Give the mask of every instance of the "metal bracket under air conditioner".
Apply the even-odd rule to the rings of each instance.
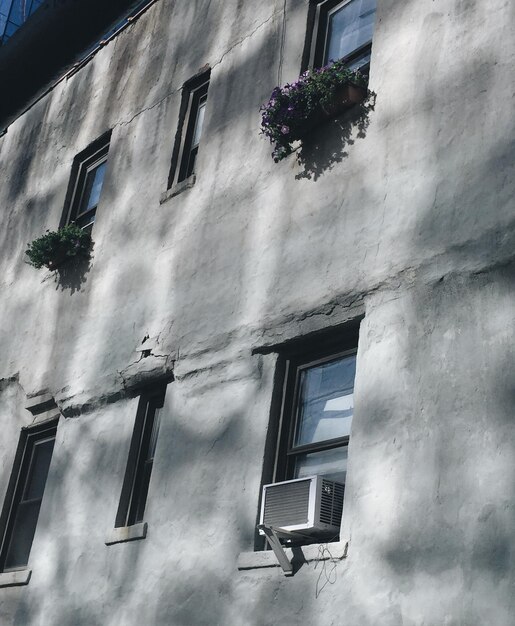
[[[257,528],[264,533],[266,538],[286,576],[292,576],[294,573],[294,568],[292,563],[286,554],[284,548],[279,539],[276,531],[280,531],[282,535],[288,535],[293,539],[297,539],[301,538],[305,539],[304,535],[287,531],[283,529],[277,528],[263,524],[259,524]]]
[[[263,532],[279,563],[286,576],[293,576],[293,566],[290,560],[287,556],[281,543],[273,527],[260,524],[257,528]]]

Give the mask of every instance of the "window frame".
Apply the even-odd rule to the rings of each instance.
[[[205,113],[203,121],[202,131],[197,144],[193,146],[193,139],[199,112],[201,105],[207,106],[209,88],[212,70],[208,68],[187,81],[183,86],[179,120],[174,145],[168,183],[169,189],[195,176],[199,146],[202,140],[205,124]]]
[[[164,406],[166,391],[166,384],[158,387],[147,390],[140,395],[131,440],[121,496],[115,522],[115,528],[129,527],[143,522],[148,496],[148,492],[153,469],[154,457],[152,457],[148,482],[145,487],[144,477],[145,466],[149,461],[148,453],[150,452],[154,427],[157,422],[157,430],[155,434],[155,443],[157,443],[160,425],[160,417],[156,420],[158,413]],[[152,409],[152,414],[149,419],[149,409]]]
[[[303,70],[310,68],[321,68],[324,64],[325,51],[327,47],[329,16],[337,10],[352,2],[354,0],[324,0],[312,2],[312,12],[308,19],[308,44],[306,47],[309,51],[308,61],[303,63]],[[372,49],[373,38],[370,41],[356,49],[342,59],[345,63],[350,63],[366,51]],[[368,61],[358,68],[362,74],[368,74],[370,66],[370,61]]]
[[[285,442],[290,440],[291,417],[287,415],[288,401],[291,396],[288,392],[291,385],[292,373],[295,363],[302,364],[331,358],[344,353],[355,353],[357,365],[355,383],[357,379],[359,352],[359,331],[365,313],[359,313],[353,318],[339,325],[315,331],[306,335],[294,338],[282,343],[254,349],[254,354],[275,354],[276,356],[271,398],[269,424],[265,438],[262,470],[254,530],[254,551],[261,552],[268,549],[268,543],[258,530],[262,503],[263,485],[285,481],[285,462],[284,458]]]
[[[61,222],[61,226],[76,222],[80,218],[92,213],[92,218],[83,226],[81,226],[82,229],[91,231],[96,220],[96,213],[102,197],[102,193],[107,173],[107,168],[105,173],[98,201],[94,206],[87,210],[79,213],[84,197],[86,186],[87,177],[89,173],[101,165],[108,162],[108,157],[110,145],[111,131],[109,131],[85,150],[76,156],[73,163],[69,186],[65,208]]]
[[[16,519],[20,504],[30,501],[22,499],[28,480],[31,475],[32,463],[36,444],[50,439],[54,441],[49,467],[50,468],[54,450],[58,424],[58,419],[53,419],[27,428],[23,428],[20,437],[0,519],[0,572],[4,573],[20,571],[27,569],[28,564],[36,531],[41,506],[44,496],[48,474],[45,480],[33,532],[28,549],[27,564],[7,567],[5,565],[16,529]]]
[[[274,467],[273,483],[277,482],[294,479],[293,473],[296,455],[306,454],[339,448],[347,448],[350,441],[350,435],[343,436],[298,446],[294,445],[295,438],[299,425],[299,420],[300,376],[302,372],[314,367],[348,356],[357,355],[357,346],[335,352],[312,353],[287,358],[283,387],[283,399]]]

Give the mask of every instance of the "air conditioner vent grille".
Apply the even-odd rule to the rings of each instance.
[[[307,480],[268,486],[266,490],[264,509],[264,525],[282,527],[292,525],[308,523],[310,489],[311,481]]]
[[[344,488],[343,484],[323,479],[322,484],[322,490],[320,504],[320,521],[327,524],[335,526],[339,526],[341,522],[343,508]]]

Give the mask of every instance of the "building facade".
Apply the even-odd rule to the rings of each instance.
[[[13,49],[33,53],[29,19],[0,49],[2,136],[0,140],[1,271],[0,474],[0,623],[11,626],[294,626],[513,626],[515,611],[515,431],[513,424],[515,389],[515,240],[514,115],[515,8],[509,0],[391,0],[222,2],[121,3],[105,23],[91,23],[90,37],[75,50],[70,39],[46,84],[28,85],[5,70]],[[341,56],[368,75],[369,100],[315,127],[293,146],[295,152],[276,163],[260,130],[261,108],[277,85],[293,84],[307,68],[323,66]],[[287,576],[259,531],[262,485],[321,475],[345,486],[340,532],[296,541],[283,552],[294,573]],[[25,252],[30,241],[72,222],[92,234],[91,257],[50,271],[29,266]],[[54,3],[46,2],[35,13],[43,30]]]

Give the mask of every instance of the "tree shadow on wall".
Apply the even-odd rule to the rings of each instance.
[[[64,264],[58,267],[54,273],[54,277],[56,284],[56,291],[59,287],[62,291],[69,289],[71,294],[81,290],[82,286],[86,280],[86,276],[89,272],[91,268],[91,256],[86,257],[77,257],[69,260]]]
[[[375,109],[376,94],[371,92],[368,98],[362,103],[355,106],[348,112],[317,127],[307,136],[302,140],[302,144],[296,151],[297,162],[302,167],[302,171],[296,175],[295,179],[312,179],[316,181],[325,171],[332,169],[335,164],[341,162],[348,154],[348,148],[354,144],[356,140],[364,138],[370,122],[370,113]]]

